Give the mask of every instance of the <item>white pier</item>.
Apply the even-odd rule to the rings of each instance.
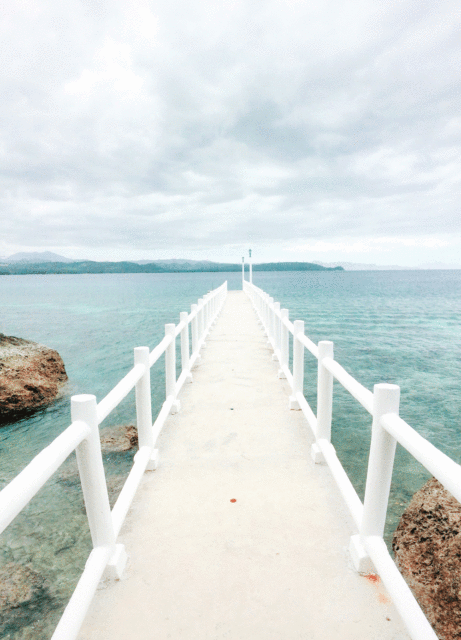
[[[246,293],[230,291],[193,372],[193,383],[182,387],[180,412],[169,416],[157,441],[160,461],[157,470],[146,473],[118,539],[124,545],[129,557],[122,579],[97,591],[79,636],[80,640],[164,640],[168,639],[233,640],[408,640],[409,636],[381,581],[374,575],[365,578],[354,570],[348,551],[350,536],[358,533],[327,467],[313,462],[310,451],[313,439],[302,412],[288,409],[288,399],[292,391],[288,381],[278,378],[279,363],[272,361],[272,352]]]
[[[322,341],[316,346],[305,334],[302,320],[289,321],[289,312],[251,282],[243,281],[243,292],[228,291],[226,282],[180,314],[180,323],[165,325],[165,336],[155,348],[135,347],[133,367],[99,403],[94,395],[74,396],[71,401],[72,423],[0,492],[0,530],[1,534],[75,449],[93,547],[77,585],[51,640],[349,640],[438,640],[436,635],[387,550],[383,537],[396,444],[400,444],[461,503],[461,466],[433,446],[399,416],[399,387],[379,382],[371,392],[358,382],[334,358],[333,342]],[[334,378],[370,415],[371,438],[365,494],[362,504],[331,443]],[[133,389],[139,445],[133,465],[114,507],[110,509],[98,427]],[[318,361],[316,415],[304,396],[304,354]],[[153,365],[165,368],[165,399],[153,423],[150,372]]]

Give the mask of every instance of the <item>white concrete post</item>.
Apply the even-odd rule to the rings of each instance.
[[[304,321],[300,320],[296,320],[294,323],[293,346],[293,394],[289,399],[289,409],[294,410],[299,410],[300,408],[299,403],[295,396],[299,393],[303,393],[304,389],[304,346],[299,339],[299,336],[304,335]]]
[[[151,390],[149,356],[150,352],[148,347],[138,347],[134,349],[134,365],[143,364],[145,367],[145,371],[142,377],[136,384],[135,390],[138,440],[139,448],[147,446],[152,449],[152,456],[146,468],[148,470],[153,470],[157,468],[158,462],[158,450],[154,450],[154,441],[152,425]]]
[[[318,372],[317,395],[317,427],[316,440],[324,439],[330,442],[331,438],[332,405],[333,399],[333,376],[323,365],[322,360],[327,357],[334,358],[334,346],[332,341],[320,341],[318,344]],[[318,446],[314,443],[311,449],[311,454],[314,461],[319,463],[324,461],[323,455]]]
[[[400,388],[396,385],[386,384],[378,384],[374,386],[372,431],[362,521],[359,535],[351,536],[349,549],[354,567],[360,574],[369,573],[375,570],[363,544],[363,538],[367,536],[374,536],[383,537],[391,482],[396,445],[396,441],[380,424],[381,417],[388,413],[399,413]]]
[[[253,250],[249,249],[249,281],[252,285],[252,258],[251,260],[252,251]]]
[[[217,295],[214,291],[211,295],[210,300],[210,320],[211,324],[214,324],[216,312],[217,296]]]
[[[394,413],[398,415],[399,409],[400,389],[398,385],[384,384],[376,384],[374,388],[372,434],[368,466],[361,534],[365,536],[383,536],[387,511],[387,507],[391,482],[396,445],[396,441],[380,424],[381,417],[388,413]]]
[[[201,298],[198,301],[198,327],[199,341],[203,340],[204,338],[204,300],[205,299]]]
[[[165,325],[165,336],[171,335],[174,337],[165,352],[165,374],[166,400],[171,396],[173,397],[173,403],[171,409],[172,414],[179,412],[179,402],[176,398],[176,347],[175,343],[176,341],[174,336],[176,327],[174,323]]]
[[[195,353],[197,351],[199,339],[198,330],[198,312],[197,314],[198,304],[191,304],[191,312],[196,314],[191,321],[191,326],[192,348],[192,353]]]
[[[212,295],[208,294],[205,297],[205,333],[208,329],[211,321],[211,296]]]
[[[180,322],[184,321],[185,325],[181,332],[181,361],[182,371],[187,371],[186,382],[192,382],[192,376],[190,372],[189,365],[190,358],[189,345],[189,333],[188,312],[180,312]]]
[[[286,375],[284,371],[284,367],[288,367],[289,357],[289,333],[288,329],[283,322],[283,319],[289,317],[289,313],[288,309],[281,309],[280,332],[280,361],[281,367],[278,373],[279,379],[285,379]]]
[[[76,449],[77,460],[88,521],[92,539],[93,547],[105,546],[111,548],[111,557],[106,572],[110,577],[120,578],[127,560],[124,545],[116,545],[102,458],[99,434],[96,397],[92,395],[75,395],[71,399],[71,422],[82,421],[90,427],[90,434]]]
[[[275,349],[275,324],[274,303],[274,299],[271,297],[269,297],[269,316],[268,331],[269,339],[273,341],[274,347],[274,351]]]
[[[275,302],[273,306],[274,310],[274,351],[280,353],[280,321],[278,315],[277,315],[280,310],[280,302]],[[275,362],[278,358],[276,352],[271,356]]]
[[[270,335],[270,319],[269,300],[269,296],[268,294],[264,294],[263,302],[264,308],[264,321],[265,335],[268,336]]]

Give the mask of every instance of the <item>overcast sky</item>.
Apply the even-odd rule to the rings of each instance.
[[[207,259],[238,262],[251,246],[255,261],[342,261],[415,266],[437,262],[461,264],[461,86],[461,6],[459,0],[213,0],[64,0],[3,0],[0,10],[1,53],[0,130],[1,257],[20,251],[53,251],[72,258],[104,260],[175,258]]]

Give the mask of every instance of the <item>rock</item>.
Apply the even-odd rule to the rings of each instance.
[[[393,538],[393,547],[396,563],[434,629],[441,640],[461,639],[461,504],[433,477],[414,496],[402,516]]]
[[[50,614],[59,605],[51,595],[48,589],[48,581],[29,566],[13,563],[9,563],[0,570],[0,637],[10,638],[23,637],[37,637],[36,632],[42,620],[46,620]],[[35,631],[34,635],[29,636],[27,632],[28,627]]]
[[[49,348],[28,340],[0,334],[0,424],[15,421],[36,411],[50,404],[58,395],[63,385],[68,380],[63,361],[57,352]]]
[[[132,425],[118,426],[105,428],[100,432],[101,449],[103,454],[123,453],[137,447],[138,443],[138,436],[136,427]],[[58,474],[58,480],[66,489],[71,490],[80,485],[80,478],[76,459],[69,462]],[[111,475],[106,475],[106,481],[110,505],[113,506],[126,480],[126,475],[121,474]]]
[[[101,447],[103,453],[128,451],[138,446],[138,435],[136,427],[132,425],[127,426],[123,426],[109,427],[102,430],[100,435]]]
[[[13,563],[8,563],[0,569],[0,637],[17,637],[16,634],[26,626],[33,624],[42,617],[46,617],[49,612],[56,606],[48,590],[47,581],[29,566]]]
[[[15,608],[30,603],[36,598],[37,594],[43,590],[45,585],[45,580],[28,566],[14,563],[7,563],[0,571],[0,611],[4,611],[10,608]]]

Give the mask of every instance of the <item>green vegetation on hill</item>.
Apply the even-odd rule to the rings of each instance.
[[[241,264],[231,264],[210,262],[180,261],[166,263],[161,261],[144,264],[124,261],[120,262],[100,262],[92,261],[70,262],[42,262],[38,263],[22,262],[16,262],[0,265],[0,275],[51,274],[81,274],[90,273],[94,274],[107,273],[148,273],[189,272],[230,272],[241,271]],[[281,262],[277,263],[253,264],[253,271],[287,271],[306,270],[324,271],[343,270],[343,267],[328,268],[313,263],[295,262]]]

